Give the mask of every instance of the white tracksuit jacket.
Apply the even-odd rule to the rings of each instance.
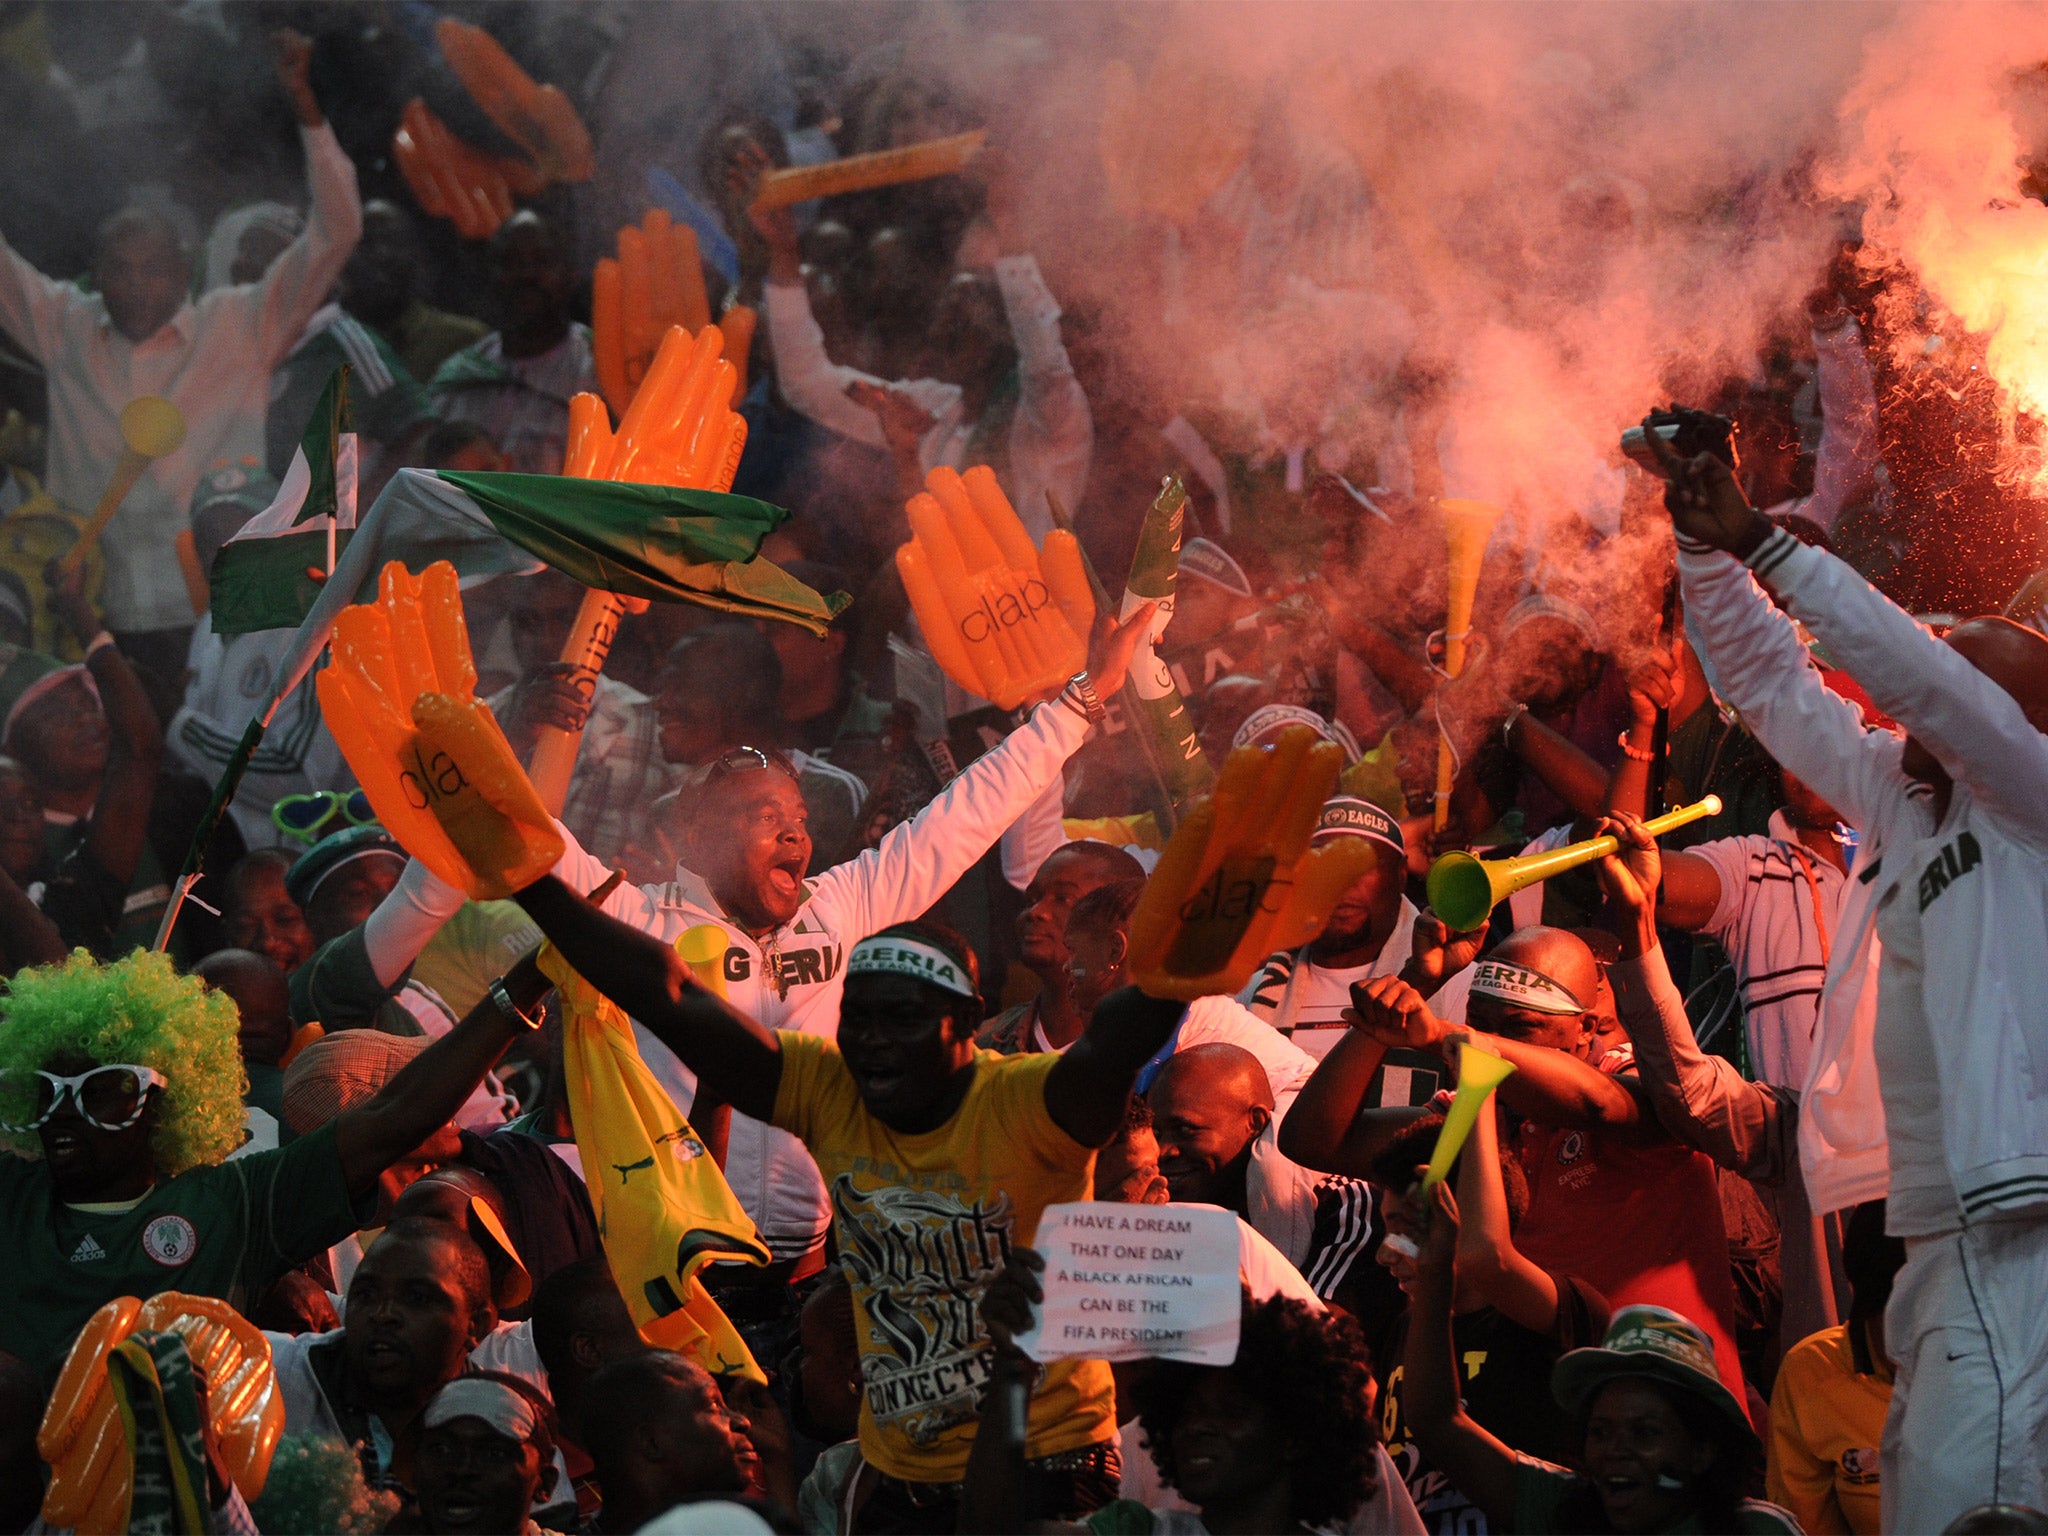
[[[972,764],[914,818],[891,831],[878,846],[807,881],[805,899],[793,921],[759,942],[724,915],[700,877],[680,866],[666,886],[621,886],[605,901],[606,912],[668,943],[692,926],[717,923],[728,935],[724,972],[727,997],[735,1007],[770,1028],[836,1036],[846,953],[856,942],[882,928],[923,915],[1061,774],[1064,763],[1083,741],[1087,725],[1077,709],[1056,700],[1040,706],[1022,727]],[[823,1182],[809,1155],[794,1136],[734,1113],[725,1174],[776,1258],[798,1257],[821,1242],[832,1215]],[[695,1094],[695,1077],[644,1028],[635,1026],[643,1060],[686,1110]],[[591,891],[609,877],[609,868],[572,841],[554,872],[578,891]],[[776,952],[787,990],[769,985],[764,955]]]
[[[1919,904],[1924,958],[1923,1005],[1935,1044],[1946,1163],[1964,1225],[1998,1216],[2048,1214],[2048,742],[2005,691],[1874,590],[1846,564],[1778,530],[1743,565],[1722,553],[1681,546],[1679,562],[1688,613],[1710,652],[1719,690],[1778,761],[1832,803],[1863,835],[1829,966],[1799,1122],[1801,1160],[1815,1212],[1824,1213],[1888,1193],[1885,1121],[1872,1042],[1879,982],[1889,985],[1876,939],[1876,907],[1891,889]],[[1857,710],[1821,685],[1790,622],[1758,588],[1752,570],[1884,711],[1927,747],[1955,785],[1947,816],[1936,823],[1931,792],[1903,773],[1901,737],[1864,730]]]

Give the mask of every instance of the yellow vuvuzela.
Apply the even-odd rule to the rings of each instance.
[[[151,462],[177,451],[186,436],[186,422],[180,410],[171,401],[155,396],[142,396],[131,401],[121,412],[120,425],[124,445],[106,489],[72,547],[60,558],[59,568],[67,578],[75,572]]]
[[[1501,1057],[1465,1042],[1460,1044],[1458,1088],[1441,1128],[1422,1184],[1425,1192],[1444,1181],[1475,1124],[1480,1110],[1495,1088],[1516,1070],[1514,1065]]]
[[[1618,851],[1619,842],[1610,834],[1542,853],[1484,861],[1468,852],[1454,850],[1441,855],[1431,866],[1425,882],[1429,907],[1452,931],[1467,932],[1485,923],[1494,906],[1520,890]],[[1708,795],[1703,800],[1643,823],[1643,830],[1653,838],[1719,812],[1723,804],[1718,796]]]
[[[1452,499],[1436,503],[1444,519],[1449,552],[1448,571],[1448,599],[1445,638],[1445,673],[1455,679],[1463,669],[1485,549],[1501,509],[1482,501]],[[1433,825],[1439,832],[1447,826],[1456,765],[1455,754],[1448,738],[1440,734]]]

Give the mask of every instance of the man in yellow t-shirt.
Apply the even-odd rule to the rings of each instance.
[[[979,1297],[1014,1247],[1030,1245],[1046,1204],[1089,1197],[1094,1150],[1117,1133],[1139,1068],[1164,1044],[1184,1008],[1126,987],[1098,1005],[1083,1036],[1063,1055],[998,1056],[973,1044],[982,1013],[973,954],[951,931],[922,921],[895,925],[856,944],[847,959],[837,1041],[764,1028],[697,984],[671,948],[597,910],[551,876],[516,897],[573,965],[655,1035],[736,1111],[792,1131],[817,1160],[832,1198],[841,1265],[854,1290],[864,1386],[860,1423],[861,1453],[880,1476],[853,1529],[951,1531],[992,1349],[979,1320]],[[1110,1373],[1100,1361],[1051,1364],[1032,1395],[1026,1451],[1033,1518],[1075,1519],[1115,1497],[1118,1470]]]
[[[1905,1241],[1885,1234],[1885,1201],[1879,1200],[1855,1207],[1845,1223],[1841,1258],[1853,1293],[1847,1322],[1808,1336],[1788,1351],[1780,1367],[1770,1405],[1766,1497],[1792,1511],[1804,1531],[1872,1536],[1881,1530],[1880,1444],[1894,1386],[1894,1364],[1886,1350],[1885,1311],[1897,1272],[1905,1262]]]

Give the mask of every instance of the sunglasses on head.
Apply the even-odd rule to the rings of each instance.
[[[0,1071],[0,1128],[16,1132],[31,1131],[48,1122],[69,1095],[82,1118],[99,1129],[113,1131],[125,1130],[140,1118],[151,1090],[164,1088],[167,1079],[150,1067],[117,1062],[67,1076],[40,1069]],[[30,1118],[21,1119],[16,1104],[25,1104]]]
[[[708,777],[717,778],[743,773],[772,769],[779,771],[794,782],[800,782],[796,768],[780,750],[768,750],[743,745],[732,748],[713,761]]]
[[[351,791],[322,790],[281,797],[272,807],[271,818],[280,831],[309,844],[318,840],[338,817],[348,827],[376,821],[376,815],[364,792],[359,788]]]

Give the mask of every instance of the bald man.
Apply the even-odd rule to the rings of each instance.
[[[1375,978],[1354,989],[1354,1027],[1305,1086],[1280,1138],[1286,1151],[1310,1166],[1361,1175],[1413,1111],[1365,1108],[1365,1092],[1382,1055],[1391,1046],[1431,1052],[1453,1067],[1453,1043],[1466,1039],[1511,1061],[1517,1069],[1498,1092],[1504,1110],[1523,1119],[1519,1135],[1531,1193],[1530,1211],[1516,1232],[1515,1245],[1539,1268],[1583,1277],[1616,1307],[1640,1303],[1667,1307],[1694,1321],[1712,1337],[1722,1378],[1741,1401],[1743,1375],[1735,1344],[1736,1310],[1716,1169],[1711,1159],[1680,1142],[1660,1124],[1642,1085],[1603,968],[1583,939],[1568,931],[1538,926],[1518,930],[1471,968],[1465,1028],[1444,1022],[1412,985],[1397,976]]]
[[[2048,640],[1997,617],[1958,624],[1943,644],[1828,553],[1799,545],[1749,507],[1725,467],[1680,460],[1659,442],[1689,618],[1720,692],[1778,761],[1836,807],[1862,835],[1849,897],[1835,933],[1798,1124],[1802,1167],[1817,1213],[1885,1196],[1888,1232],[1909,1246],[1885,1320],[1898,1373],[1883,1442],[1883,1523],[1887,1530],[1940,1529],[1975,1502],[2048,1503],[2048,1261],[2048,737]],[[1855,709],[1821,686],[1794,631],[1796,618],[1906,735],[1865,731]]]
[[[1368,1186],[1360,1179],[1314,1173],[1280,1153],[1276,1126],[1294,1095],[1275,1096],[1260,1059],[1237,1045],[1214,1042],[1191,1046],[1172,1055],[1159,1070],[1147,1094],[1159,1151],[1159,1168],[1175,1201],[1215,1204],[1237,1213],[1296,1267],[1318,1296],[1359,1312],[1371,1312],[1384,1300],[1377,1265],[1358,1262],[1374,1250],[1380,1226]]]

